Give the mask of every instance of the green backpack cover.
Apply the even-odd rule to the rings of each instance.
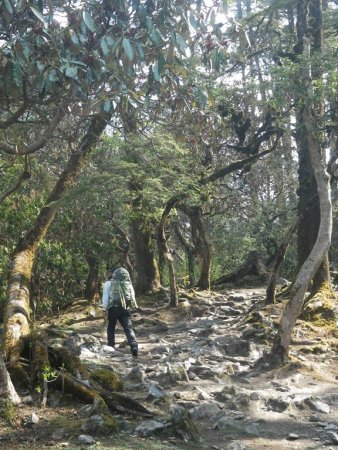
[[[109,297],[109,307],[113,306],[116,307],[122,306],[125,309],[131,306],[132,291],[133,289],[131,281],[130,276],[127,270],[123,268],[119,268],[114,271],[112,276]]]

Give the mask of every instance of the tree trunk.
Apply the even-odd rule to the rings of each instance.
[[[190,287],[191,288],[195,286],[195,264],[196,252],[195,248],[184,236],[178,224],[179,223],[174,223],[173,226],[174,230],[179,241],[184,249],[185,252],[187,257],[188,263],[189,288]]]
[[[272,267],[270,274],[266,291],[266,296],[265,305],[267,305],[275,303],[275,291],[279,273],[280,266],[283,261],[288,247],[297,229],[299,222],[299,217],[296,222],[289,228],[288,232],[283,241],[278,248],[273,262]]]
[[[7,370],[6,367],[3,356],[0,353],[0,401],[8,401],[8,400],[14,404],[18,404],[22,401],[16,392],[16,391],[13,385]]]
[[[289,301],[283,313],[279,327],[278,333],[274,342],[270,356],[273,363],[280,364],[288,360],[289,347],[294,326],[303,306],[304,297],[310,283],[320,266],[327,253],[331,242],[332,222],[332,208],[330,194],[331,193],[329,177],[321,157],[320,145],[313,133],[315,129],[315,124],[311,115],[308,109],[304,108],[303,114],[304,120],[304,126],[307,137],[312,165],[316,181],[320,208],[320,223],[318,235],[314,246],[310,254],[302,266],[299,272],[292,288]]]
[[[304,114],[307,114],[306,109],[302,108],[297,115],[297,134],[296,134],[299,157],[299,168],[298,172],[299,182],[299,193],[298,214],[304,218],[299,224],[297,237],[298,241],[298,266],[300,267],[308,257],[317,238],[320,220],[320,208],[316,180],[311,162],[308,134],[304,127]],[[299,0],[297,10],[297,37],[298,41],[297,48],[299,54],[304,54],[305,50],[304,45],[309,45],[308,57],[314,53],[320,54],[322,46],[322,11],[321,0]],[[326,255],[314,276],[311,289],[312,293],[318,292],[322,286],[329,283],[329,271],[328,256]],[[312,80],[321,80],[322,74],[322,69],[318,63],[311,68],[311,75],[306,73],[302,89],[305,97],[309,86],[312,90]],[[322,112],[322,101],[318,100],[315,106],[316,112],[319,116]]]
[[[171,211],[182,198],[185,194],[172,197],[167,203],[162,214],[158,230],[158,240],[167,263],[168,267],[169,274],[170,296],[170,301],[169,305],[172,307],[178,307],[178,300],[175,273],[173,262],[173,258],[171,254],[168,246],[165,232],[165,228],[169,215]]]
[[[96,116],[92,119],[88,130],[82,139],[78,151],[72,154],[65,169],[61,175],[47,201],[47,205],[42,208],[35,222],[19,242],[14,252],[9,278],[8,289],[8,299],[5,311],[4,332],[4,350],[7,360],[16,361],[21,353],[23,344],[22,339],[26,337],[30,331],[29,321],[30,315],[30,300],[29,291],[33,265],[37,249],[55,216],[58,202],[62,197],[65,191],[73,185],[87,157],[105,128],[107,121],[107,116],[102,114]]]
[[[202,210],[200,206],[191,206],[184,204],[180,204],[176,206],[189,217],[191,225],[191,231],[192,239],[200,265],[200,274],[197,286],[201,289],[210,289],[210,281],[211,259],[211,247],[202,217]]]
[[[84,293],[84,298],[88,300],[91,303],[93,303],[98,292],[99,280],[99,263],[98,259],[94,256],[88,254],[85,256],[88,266],[88,273],[85,286]]]
[[[151,230],[145,228],[146,225],[143,225],[140,220],[134,220],[131,225],[131,231],[133,238],[135,257],[136,278],[135,287],[136,292],[139,294],[151,291],[156,291],[160,286],[160,276],[154,250]]]

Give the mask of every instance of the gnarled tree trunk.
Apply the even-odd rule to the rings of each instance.
[[[211,259],[212,256],[211,247],[205,227],[202,217],[202,210],[200,206],[195,206],[181,205],[181,204],[177,206],[190,218],[192,239],[200,265],[200,274],[197,286],[201,289],[210,289],[210,281]]]
[[[278,333],[274,342],[270,355],[272,361],[278,365],[287,361],[292,332],[297,319],[302,309],[305,294],[311,281],[316,273],[326,255],[330,245],[332,228],[332,216],[331,193],[329,177],[321,157],[320,146],[319,142],[314,135],[315,125],[310,111],[305,107],[303,113],[304,121],[304,125],[307,135],[309,146],[311,162],[316,180],[320,209],[320,225],[318,235],[314,246],[310,254],[302,266],[295,281],[290,295],[290,299],[283,313],[279,327]]]
[[[95,299],[95,297],[98,292],[99,286],[99,263],[98,258],[90,254],[86,254],[85,258],[87,262],[88,266],[88,273],[85,286],[84,293],[84,298],[88,300],[91,304]]]
[[[169,215],[171,211],[182,198],[186,196],[185,194],[181,194],[173,197],[168,201],[163,211],[159,226],[158,233],[158,240],[167,263],[169,272],[170,294],[170,301],[169,305],[172,307],[178,307],[178,300],[175,273],[173,262],[173,258],[171,254],[168,246],[165,232],[165,228]]]
[[[54,218],[57,207],[57,203],[62,197],[66,190],[70,188],[74,183],[87,157],[105,128],[108,116],[103,114],[99,114],[92,119],[87,132],[82,139],[78,151],[72,154],[65,169],[61,175],[47,201],[47,205],[42,208],[35,222],[20,241],[17,246],[14,252],[9,278],[8,289],[8,299],[5,311],[4,338],[4,350],[6,359],[9,360],[15,364],[22,351],[23,339],[29,334],[30,330],[29,320],[30,316],[30,301],[29,290],[35,256],[38,247]]]
[[[151,230],[145,228],[145,225],[139,220],[137,221],[133,221],[131,225],[131,231],[133,239],[135,258],[135,263],[137,275],[136,276],[135,289],[137,293],[142,293],[156,291],[160,286],[160,277],[157,262],[155,257],[154,244]]]
[[[196,251],[194,245],[191,244],[188,239],[186,239],[179,225],[175,222],[173,225],[174,230],[178,239],[182,246],[186,254],[188,261],[188,269],[189,283],[189,287],[191,287],[195,286],[195,265]]]

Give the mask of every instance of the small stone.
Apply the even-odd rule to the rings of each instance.
[[[331,443],[336,444],[338,444],[338,434],[332,431],[329,431],[327,434],[328,438],[330,439]]]
[[[95,439],[92,436],[88,435],[80,435],[78,439],[78,441],[80,444],[91,445],[95,443]]]
[[[33,402],[34,401],[32,396],[30,395],[26,395],[28,396],[22,397],[22,402],[26,404],[32,404]]]
[[[35,413],[33,412],[31,416],[31,423],[34,424],[38,424],[39,422],[39,416]]]
[[[295,433],[289,433],[288,438],[288,440],[297,440],[299,439],[299,435]]]
[[[307,399],[307,402],[310,406],[311,407],[318,412],[326,414],[329,414],[331,410],[330,406],[322,401],[310,399]]]
[[[255,401],[261,400],[260,399],[261,397],[260,396],[257,392],[252,392],[250,395],[250,400]]]
[[[168,426],[162,422],[155,420],[148,420],[150,421],[145,421],[138,425],[135,431],[139,436],[143,437],[147,437],[155,433],[155,434],[163,430]]]
[[[56,429],[52,434],[52,439],[57,440],[62,440],[60,439],[64,438],[65,434],[66,433],[64,428],[59,428],[61,429]]]
[[[103,345],[102,348],[102,350],[104,353],[111,354],[115,353],[115,349],[112,347],[107,345]]]
[[[312,415],[309,417],[309,421],[312,422],[320,422],[320,418],[318,416]]]
[[[148,396],[148,398],[153,399],[161,399],[166,397],[167,395],[160,387],[155,385],[156,384],[151,383],[149,387]]]
[[[161,342],[160,341],[160,337],[158,335],[154,334],[150,334],[149,337],[149,341],[153,343]]]
[[[243,444],[239,441],[234,441],[227,446],[227,450],[246,450],[246,448],[244,444]]]

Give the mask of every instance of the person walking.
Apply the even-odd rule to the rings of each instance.
[[[118,320],[123,329],[130,347],[132,356],[137,358],[138,354],[138,345],[135,334],[132,328],[131,311],[138,308],[135,296],[135,292],[130,277],[129,272],[122,267],[112,271],[110,278],[104,283],[102,298],[102,309],[108,313],[107,335],[108,345],[115,348],[115,328]]]

